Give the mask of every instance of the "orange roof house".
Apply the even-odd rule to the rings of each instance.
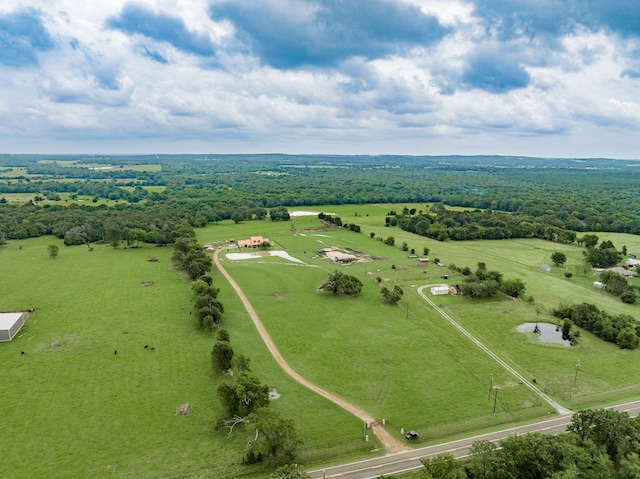
[[[243,248],[243,247],[248,248],[256,248],[260,247],[264,242],[269,243],[268,238],[264,238],[261,236],[252,236],[247,240],[237,240],[238,247]]]

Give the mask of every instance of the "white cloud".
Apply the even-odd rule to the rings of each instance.
[[[165,151],[264,151],[352,153],[491,154],[637,157],[640,140],[640,87],[636,78],[623,72],[640,71],[640,43],[637,37],[622,39],[613,33],[579,28],[559,35],[551,46],[524,35],[504,40],[474,15],[472,2],[410,0],[426,13],[435,15],[449,31],[440,41],[426,45],[415,45],[380,58],[351,57],[333,66],[280,69],[259,63],[260,59],[234,45],[235,26],[227,21],[216,23],[209,18],[206,0],[149,0],[148,6],[182,20],[189,32],[207,36],[215,47],[215,58],[197,57],[160,40],[106,28],[106,19],[119,14],[127,2],[120,0],[106,2],[5,0],[0,8],[0,15],[31,7],[43,12],[43,23],[56,48],[38,53],[39,64],[25,68],[0,67],[4,82],[0,90],[0,140],[8,151],[93,151],[98,152],[155,151],[160,143]],[[462,84],[463,74],[480,50],[513,62],[527,73],[529,82],[499,94]]]

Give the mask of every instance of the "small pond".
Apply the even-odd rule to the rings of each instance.
[[[562,338],[562,330],[554,324],[539,322],[541,323],[524,323],[517,327],[517,330],[522,333],[536,333],[540,341],[543,342],[559,344],[566,346],[571,346],[571,342]]]

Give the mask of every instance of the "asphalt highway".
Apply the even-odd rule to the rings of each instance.
[[[423,467],[419,459],[435,457],[440,454],[449,453],[458,459],[466,457],[470,454],[470,448],[475,441],[482,440],[487,440],[497,444],[501,440],[516,434],[539,433],[555,435],[564,432],[572,417],[573,413],[568,413],[545,420],[529,424],[475,436],[453,441],[365,460],[311,471],[309,473],[312,479],[327,479],[331,478],[348,479],[376,479],[383,475],[390,475],[399,474],[416,470]],[[622,404],[608,408],[626,412],[633,417],[637,416],[640,412],[640,400]]]

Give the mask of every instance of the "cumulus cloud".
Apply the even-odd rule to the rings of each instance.
[[[238,33],[238,39],[265,63],[278,68],[293,68],[307,66],[327,67],[334,66],[347,59],[359,56],[368,59],[380,58],[416,46],[428,46],[442,38],[447,32],[436,17],[424,13],[416,6],[402,2],[393,2],[381,0],[370,0],[365,3],[346,0],[303,1],[299,0],[267,0],[259,2],[227,0],[211,3],[210,14],[215,21],[227,20],[233,24]]]
[[[159,42],[167,42],[179,50],[199,56],[212,56],[215,52],[215,48],[209,37],[189,30],[181,18],[162,11],[156,12],[150,5],[142,3],[127,3],[118,15],[109,17],[106,23],[109,28],[119,30],[130,35],[141,35]]]
[[[43,24],[40,12],[34,9],[19,11],[0,16],[0,63],[12,67],[21,67],[37,65],[39,61],[38,53],[53,49],[53,41]]]
[[[161,151],[279,151],[290,152],[460,154],[494,153],[587,156],[636,156],[640,148],[640,2],[602,2],[598,0],[281,0],[165,0],[90,2],[79,0],[4,0],[0,8],[0,75],[5,79],[0,94],[0,143],[11,151],[80,150],[102,152],[156,151],[156,145],[163,145]]]

